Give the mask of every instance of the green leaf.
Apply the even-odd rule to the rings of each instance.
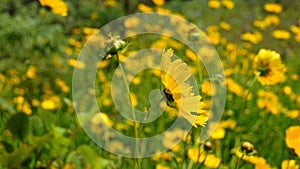
[[[39,136],[44,134],[45,132],[45,127],[43,122],[40,117],[36,116],[31,116],[29,119],[30,121],[32,134],[36,136]]]
[[[13,114],[16,114],[16,110],[4,99],[0,97],[0,105],[1,105],[7,109],[7,110]]]
[[[8,129],[21,140],[23,141],[26,136],[27,136],[29,129],[29,121],[28,116],[22,113],[19,113],[14,115],[8,120],[7,125]]]

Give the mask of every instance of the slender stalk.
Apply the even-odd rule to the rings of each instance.
[[[120,62],[118,53],[116,53],[116,55],[117,61],[121,70],[122,75],[126,89],[127,90],[130,102],[132,116],[134,121],[136,121],[136,118],[134,109],[135,109],[132,103],[132,98],[131,100],[129,85],[127,81],[127,77],[123,67],[121,63]],[[137,138],[139,137],[138,133],[138,129],[137,122],[135,122],[134,128],[136,140],[136,145],[135,150],[138,157],[139,157],[139,152],[138,147],[139,149],[138,142]],[[141,169],[141,162],[139,158],[136,158],[136,164],[138,169]]]
[[[245,154],[243,153],[241,157],[242,158],[238,158],[235,168],[236,169],[238,169],[239,164],[240,160],[242,160]]]
[[[246,92],[244,96],[244,101],[243,106],[241,110],[243,110],[240,112],[243,112],[246,107],[247,99],[249,95],[253,89],[253,87],[255,83],[256,82],[258,77],[260,74],[257,74],[252,80],[249,88]]]

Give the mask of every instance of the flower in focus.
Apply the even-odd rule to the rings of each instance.
[[[265,12],[266,11],[272,13],[277,13],[277,14],[282,12],[282,5],[280,4],[272,3],[268,3],[264,5]]]
[[[293,150],[298,156],[299,158],[300,156],[300,134],[299,136],[300,130],[300,126],[292,126],[285,130],[286,136],[285,140],[287,145],[287,146]]]
[[[283,162],[282,160],[281,168],[284,169],[299,169],[299,165],[297,165],[295,160],[284,160]]]
[[[261,84],[266,85],[272,85],[283,82],[287,79],[286,78],[285,74],[286,69],[285,65],[281,63],[281,59],[280,56],[281,55],[276,52],[271,50],[261,49],[254,59],[254,73],[258,76],[258,80]]]
[[[41,5],[42,6],[46,6],[50,8],[53,13],[63,16],[67,16],[68,7],[67,6],[65,2],[61,0],[39,0],[39,1]]]
[[[180,110],[180,114],[189,121],[192,125],[196,127],[198,125],[204,126],[205,122],[206,122],[207,118],[203,111],[204,103],[200,101],[202,96],[196,95],[192,91],[192,86],[184,82],[191,77],[191,72],[185,63],[178,59],[171,62],[171,58],[173,55],[173,51],[170,49],[163,53],[161,64],[161,70],[163,70],[161,77],[163,84],[165,88],[163,92],[167,100],[167,104],[171,107],[176,107]]]
[[[272,31],[272,36],[277,39],[287,40],[290,39],[290,35],[291,36],[289,32],[285,30],[276,30]]]

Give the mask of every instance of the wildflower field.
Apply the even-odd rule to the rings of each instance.
[[[144,169],[148,168],[161,169],[208,169],[212,168],[227,169],[299,169],[300,163],[300,29],[300,0],[294,0],[138,0],[0,0],[0,169],[116,169],[129,168]]]

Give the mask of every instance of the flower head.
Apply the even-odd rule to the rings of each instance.
[[[199,100],[201,100],[201,96],[196,94],[192,92],[192,86],[185,82],[191,77],[191,73],[185,63],[178,59],[171,62],[171,58],[173,55],[173,51],[170,49],[164,52],[162,57],[161,66],[162,70],[164,70],[161,76],[162,82],[165,88],[163,92],[167,100],[167,104],[171,107],[177,107],[180,111],[180,115],[187,119],[190,123],[196,127],[198,125],[204,125],[207,119],[207,118],[204,114],[203,108],[205,104]]]
[[[67,6],[65,2],[61,0],[39,0],[39,1],[41,5],[42,6],[46,6],[50,8],[53,13],[63,16],[67,16],[68,7]]]
[[[288,147],[292,149],[298,156],[299,158],[300,156],[300,134],[299,136],[300,130],[300,126],[292,126],[288,128],[285,132],[286,132],[286,136],[285,140]]]
[[[273,85],[279,83],[284,82],[286,78],[284,73],[286,69],[285,65],[281,63],[281,59],[280,56],[281,55],[276,52],[271,50],[261,49],[254,59],[254,71],[257,76],[258,74],[258,79],[261,84],[266,85]]]
[[[264,5],[265,12],[266,11],[272,13],[281,13],[282,11],[282,5],[280,4],[272,3],[268,3]]]

